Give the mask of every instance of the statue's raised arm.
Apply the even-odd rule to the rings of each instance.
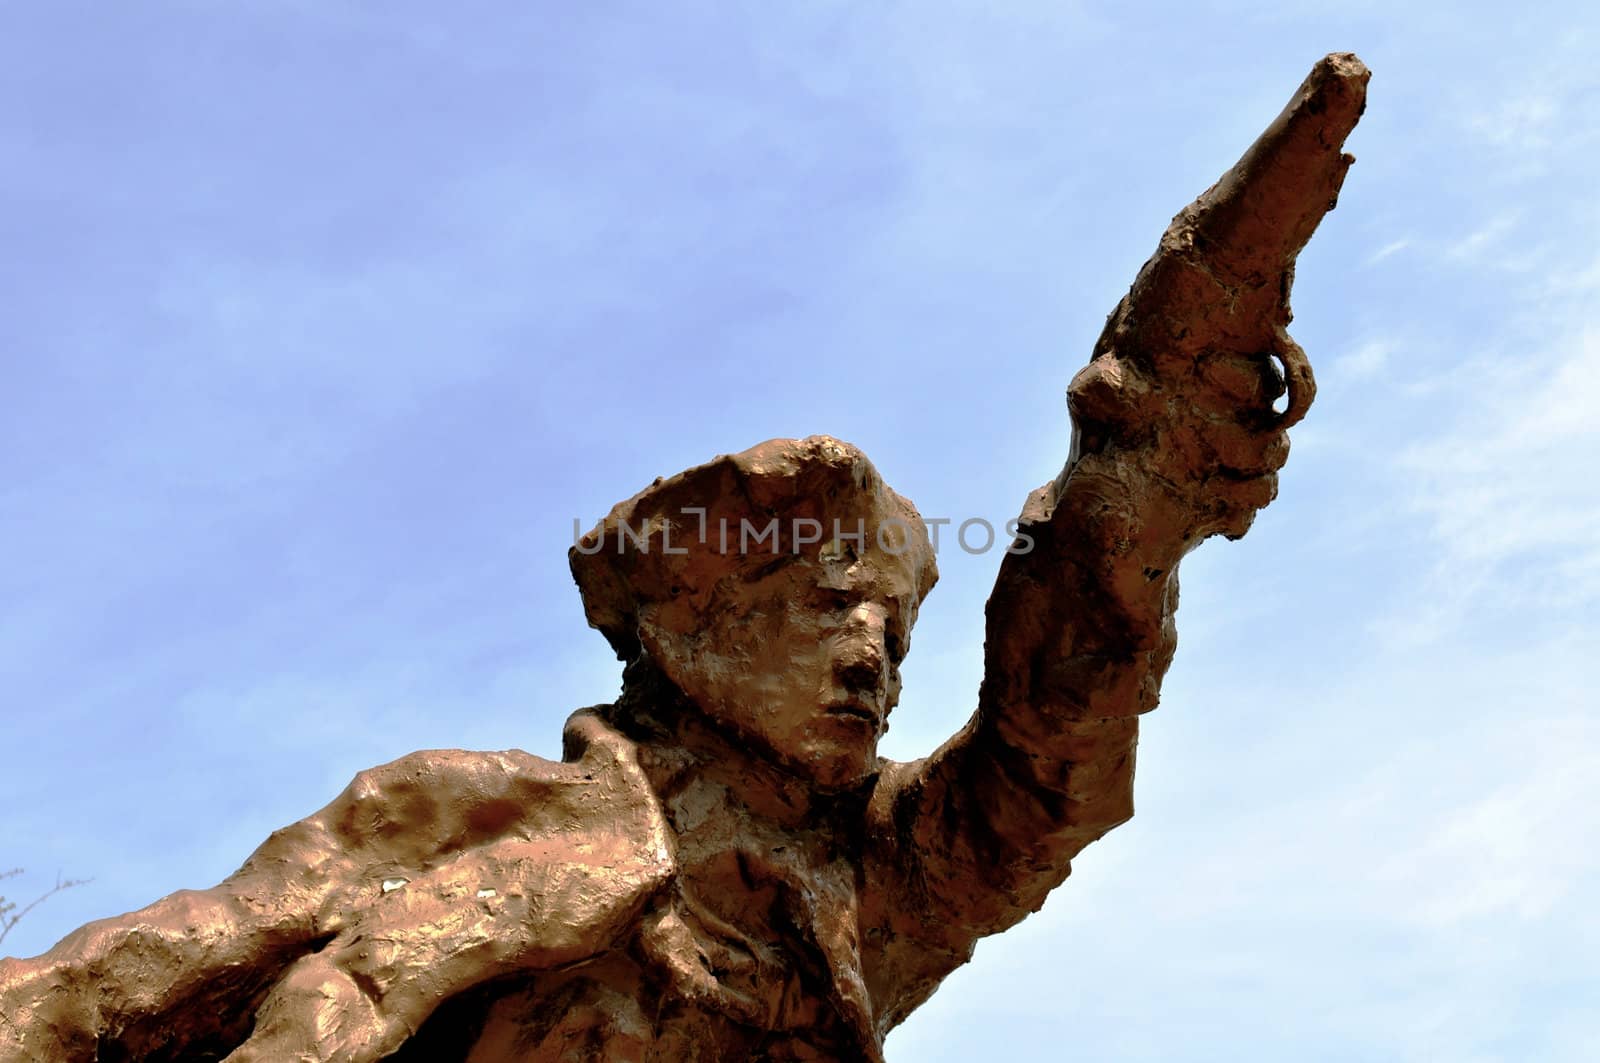
[[[1226,175],[1178,215],[1116,309],[1067,395],[1074,425],[1072,451],[1059,477],[1030,494],[1021,514],[1017,552],[1005,555],[986,613],[985,669],[977,711],[968,725],[928,760],[898,767],[877,789],[874,820],[887,862],[880,869],[919,903],[895,907],[898,889],[884,888],[883,932],[906,945],[883,956],[882,990],[909,1011],[983,934],[1001,931],[1035,909],[1067,875],[1076,852],[1130,817],[1138,716],[1154,707],[1176,644],[1177,568],[1184,555],[1211,535],[1239,538],[1276,492],[1276,473],[1288,456],[1287,428],[1303,416],[1315,393],[1310,365],[1286,331],[1296,257],[1335,201],[1352,158],[1340,149],[1363,111],[1368,70],[1353,54],[1333,54],[1318,63],[1281,114]]]

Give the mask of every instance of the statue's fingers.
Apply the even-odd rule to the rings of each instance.
[[[1252,524],[1256,513],[1273,501],[1277,492],[1277,478],[1274,473],[1240,478],[1220,476],[1208,481],[1203,503],[1197,509],[1200,515],[1194,532],[1199,535],[1221,534],[1231,539],[1242,537]]]
[[[1277,416],[1275,428],[1282,430],[1296,424],[1304,417],[1316,395],[1316,385],[1310,362],[1302,348],[1280,330],[1274,355],[1281,363],[1288,396],[1286,408]]]
[[[1275,473],[1286,463],[1289,452],[1288,434],[1278,430],[1263,431],[1228,418],[1218,418],[1213,420],[1197,420],[1174,426],[1163,433],[1162,442],[1169,466],[1184,469],[1191,481],[1209,486],[1215,481],[1241,480]]]
[[[1181,384],[1183,393],[1201,415],[1212,420],[1236,422],[1257,427],[1267,426],[1277,419],[1272,406],[1285,395],[1285,380],[1271,354],[1217,350],[1204,353],[1193,364],[1193,380]]]

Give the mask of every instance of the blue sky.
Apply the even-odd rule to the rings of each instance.
[[[522,748],[553,757],[567,712],[615,695],[619,667],[584,618],[565,563],[573,531],[656,477],[773,436],[827,432],[856,442],[924,513],[1005,521],[1065,457],[1064,386],[1170,217],[1228,167],[1325,51],[1356,50],[1375,71],[1344,195],[1300,263],[1294,328],[1323,384],[1274,504],[1243,543],[1211,543],[1185,562],[1179,657],[1141,741],[1137,819],[1091,849],[1043,912],[980,951],[888,1044],[894,1063],[1012,1056],[1101,1060],[1584,1061],[1599,1058],[1600,730],[1593,693],[1600,648],[1600,314],[1599,14],[1586,5],[1301,4],[815,3],[533,5],[305,2],[0,4],[0,361],[0,865],[28,867],[19,895],[63,873],[95,880],[40,907],[5,943],[30,955],[82,922],[225,877],[268,832],[321,806],[360,769],[421,747]],[[927,753],[971,712],[981,668],[982,607],[999,558],[943,551],[941,583],[923,610],[888,754]]]

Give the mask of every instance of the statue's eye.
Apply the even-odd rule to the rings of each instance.
[[[820,607],[829,610],[842,610],[847,611],[854,608],[858,603],[857,597],[849,591],[840,588],[820,587],[816,589],[815,599]]]

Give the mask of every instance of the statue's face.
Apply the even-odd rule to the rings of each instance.
[[[850,787],[877,769],[877,745],[900,694],[899,664],[907,650],[918,603],[916,559],[874,550],[858,558],[848,552],[836,559],[801,557],[780,564],[758,580],[738,587],[738,601],[706,618],[703,629],[687,636],[651,637],[650,624],[640,626],[653,655],[682,690],[709,715],[771,759],[829,791]]]

